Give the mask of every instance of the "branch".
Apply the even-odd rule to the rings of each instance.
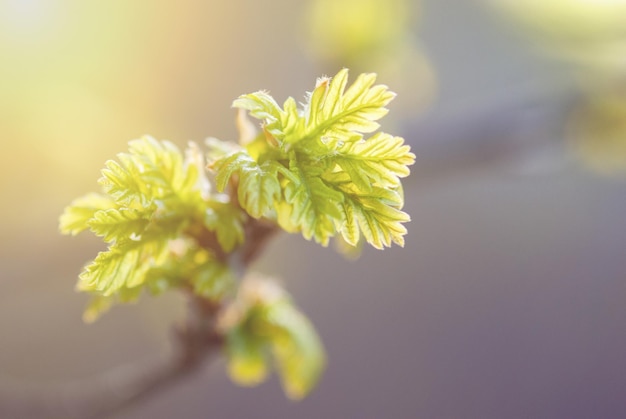
[[[140,362],[118,367],[90,379],[69,383],[64,386],[55,386],[55,390],[37,390],[5,384],[0,386],[0,418],[45,418],[49,417],[64,418],[99,419],[111,415],[160,392],[199,370],[212,353],[221,347],[222,339],[215,331],[215,321],[217,306],[190,294],[188,317],[183,327],[177,329],[175,352],[167,357],[159,357]]]
[[[197,296],[190,290],[184,290],[188,298],[187,318],[182,326],[174,329],[174,352],[169,355],[121,366],[94,377],[49,389],[37,390],[27,386],[17,386],[13,383],[0,383],[0,418],[33,418],[102,419],[110,416],[157,394],[199,371],[213,353],[221,349],[223,338],[217,328],[217,317],[221,307],[218,303]],[[207,230],[196,233],[195,239],[203,246],[214,251],[239,277],[243,277],[249,265],[257,258],[269,239],[279,230],[274,223],[250,218],[245,226],[246,238],[244,245],[230,254],[226,254],[221,250],[214,233]]]
[[[548,172],[561,169],[567,150],[565,127],[571,110],[581,98],[582,94],[578,88],[567,83],[556,86],[526,86],[519,92],[507,91],[505,96],[470,103],[463,108],[455,110],[445,109],[434,109],[417,120],[405,121],[402,132],[417,153],[417,164],[412,168],[409,180],[416,182],[460,176],[486,168],[496,168],[510,174],[522,174]]]

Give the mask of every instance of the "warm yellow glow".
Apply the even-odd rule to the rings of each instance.
[[[598,77],[617,77],[626,70],[626,0],[484,0],[489,3],[505,17],[518,25],[536,44],[538,48],[554,56],[572,63],[585,70],[585,77],[588,78],[590,69]]]
[[[383,83],[393,83],[402,93],[394,104],[410,113],[416,112],[431,101],[435,91],[435,74],[428,60],[417,43],[415,34],[420,6],[420,2],[415,0],[310,0],[304,16],[306,25],[306,46],[316,62],[326,66],[331,71],[336,68],[347,67],[356,72],[376,72]]]
[[[522,1],[516,0],[490,0],[495,6],[505,11],[522,22],[539,30],[559,36],[580,38],[601,37],[617,33],[625,34],[626,30],[626,0],[526,0]]]
[[[626,92],[612,91],[604,94],[599,93],[580,106],[571,116],[569,130],[574,152],[585,165],[594,171],[605,174],[622,174],[626,172]]]
[[[310,2],[307,15],[309,31],[307,37],[312,48],[317,56],[327,59],[339,61],[343,60],[358,61],[379,51],[396,48],[410,29],[411,17],[409,11],[409,2],[405,0],[315,0]]]
[[[45,14],[46,10],[45,11],[46,2],[42,0],[7,0],[6,12],[11,18],[19,20],[17,23],[29,23],[41,20]]]
[[[59,10],[54,0],[4,0],[0,2],[0,14],[1,26],[0,31],[3,32],[4,37],[11,38],[36,35],[40,35],[49,30],[55,25]]]
[[[188,115],[179,109],[182,102],[210,114],[206,91],[198,89],[197,97],[184,89],[188,79],[195,86],[204,86],[214,79],[214,61],[211,55],[198,59],[198,51],[213,51],[223,40],[216,35],[225,27],[209,26],[200,38],[195,31],[208,7],[190,0],[175,3],[118,0],[96,1],[72,0],[0,0],[0,155],[7,157],[0,168],[0,189],[6,198],[3,202],[4,223],[0,227],[4,232],[9,225],[21,229],[20,222],[27,219],[23,209],[38,201],[36,209],[56,219],[59,207],[82,185],[90,185],[97,179],[103,158],[124,148],[129,140],[147,133],[181,142],[203,138],[190,133]],[[29,223],[40,222],[49,226],[56,222],[31,216]],[[229,94],[226,99],[219,97],[220,102],[228,104],[234,94]],[[201,68],[196,74],[189,71]]]

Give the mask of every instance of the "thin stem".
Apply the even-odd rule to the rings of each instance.
[[[103,419],[156,395],[198,371],[212,354],[220,350],[223,344],[223,337],[217,329],[217,319],[221,304],[196,295],[189,289],[183,289],[188,298],[187,316],[183,324],[175,328],[173,353],[166,357],[160,357],[119,367],[83,381],[71,383],[42,391],[0,385],[0,418],[58,418]],[[244,227],[246,239],[242,246],[228,254],[221,249],[214,232],[203,229],[187,233],[194,237],[200,245],[212,251],[217,258],[228,264],[239,278],[243,277],[249,265],[258,257],[270,238],[279,230],[274,222],[250,218]]]
[[[54,390],[36,391],[16,387],[0,388],[0,418],[45,418],[49,417],[60,418],[102,419],[155,395],[200,370],[211,354],[217,351],[222,345],[222,337],[216,332],[215,321],[219,306],[190,294],[188,316],[183,326],[176,329],[175,340],[175,352],[168,356],[149,359],[144,361],[118,367],[86,380],[69,383],[62,387],[56,386]]]

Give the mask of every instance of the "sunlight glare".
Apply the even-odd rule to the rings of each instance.
[[[4,32],[8,32],[6,35],[20,36],[41,34],[48,31],[53,23],[54,7],[54,1],[38,0],[5,0],[0,3],[2,5],[0,9],[0,18],[3,22]]]

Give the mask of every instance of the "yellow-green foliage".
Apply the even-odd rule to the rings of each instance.
[[[87,229],[102,238],[109,246],[83,269],[77,288],[93,297],[84,315],[85,321],[93,321],[114,303],[135,301],[143,291],[156,295],[173,288],[190,290],[200,297],[216,302],[228,312],[237,306],[237,316],[224,331],[231,374],[235,380],[245,383],[257,382],[265,378],[269,358],[273,358],[289,397],[302,398],[314,385],[324,365],[324,352],[312,326],[283,293],[243,293],[231,304],[238,287],[236,273],[242,266],[230,266],[231,255],[254,238],[247,237],[249,229],[261,218],[264,226],[275,226],[327,245],[330,238],[337,237],[354,247],[363,240],[378,248],[397,244],[402,246],[409,216],[402,211],[403,197],[400,179],[408,175],[414,156],[401,138],[379,132],[365,139],[379,128],[378,120],[387,113],[386,105],[395,97],[384,85],[374,85],[375,74],[363,74],[347,89],[348,70],[342,70],[333,79],[321,78],[301,109],[291,97],[280,107],[265,91],[242,96],[233,103],[261,121],[260,134],[244,135],[245,121],[239,120],[243,141],[238,145],[213,139],[207,141],[208,151],[206,159],[193,142],[183,153],[172,143],[147,137],[129,142],[129,150],[106,162],[99,182],[104,192],[78,198],[67,207],[60,219],[61,232],[74,235]],[[211,180],[217,184],[217,191],[211,188]]]
[[[385,106],[396,96],[384,85],[374,85],[375,74],[363,74],[346,90],[348,71],[343,69],[333,79],[325,78],[319,79],[316,88],[308,95],[304,108],[298,108],[293,98],[288,98],[282,108],[264,91],[241,96],[233,106],[248,110],[252,116],[262,121],[262,131],[257,138],[240,149],[218,159],[212,164],[217,173],[217,188],[223,192],[233,174],[239,175],[238,192],[240,204],[253,217],[266,217],[276,220],[281,227],[290,232],[301,232],[305,238],[327,245],[330,238],[340,234],[350,245],[356,245],[361,235],[374,247],[381,248],[395,243],[402,246],[406,230],[402,223],[409,221],[409,216],[401,210],[403,203],[400,179],[407,176],[415,157],[402,138],[379,132],[367,139],[363,136],[379,129],[378,120],[388,112]]]
[[[202,249],[192,238],[198,228],[216,232],[216,236],[224,251],[230,251],[243,241],[243,225],[246,215],[239,207],[226,203],[217,194],[211,194],[203,163],[195,147],[190,147],[186,158],[174,144],[147,137],[130,142],[130,153],[119,153],[116,160],[107,161],[100,180],[105,194],[90,194],[74,201],[59,219],[62,233],[77,234],[87,228],[110,244],[108,250],[100,253],[81,273],[78,289],[91,293],[96,297],[86,313],[86,319],[93,320],[102,309],[108,308],[111,304],[103,304],[104,298],[111,302],[119,298],[123,301],[132,301],[145,289],[153,293],[159,293],[172,286],[192,286],[198,293],[211,298],[220,298],[233,280],[228,268],[206,249]]]
[[[313,327],[307,318],[294,307],[289,297],[274,283],[256,277],[244,283],[235,301],[223,317],[225,325],[229,360],[228,368],[231,379],[243,385],[254,385],[265,380],[272,361],[276,366],[281,377],[285,392],[290,398],[299,399],[305,396],[317,382],[325,364],[325,355],[320,341]]]

